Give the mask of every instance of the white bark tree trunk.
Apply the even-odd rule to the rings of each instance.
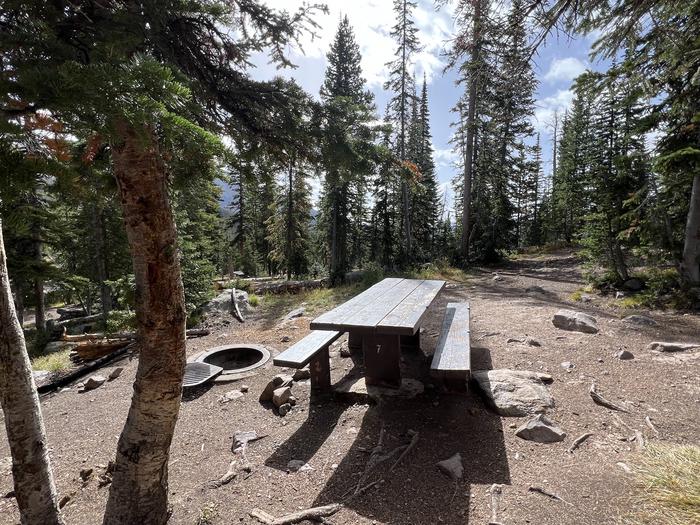
[[[22,525],[62,525],[57,502],[57,495],[49,461],[48,449],[39,400],[26,347],[23,331],[16,314],[11,292],[2,232],[2,226],[0,222],[0,397],[11,454],[15,493]]]
[[[694,176],[685,232],[685,237],[682,262],[681,266],[683,278],[688,285],[693,287],[700,286],[700,172]]]
[[[112,145],[113,162],[134,269],[136,285],[137,338],[140,349],[139,362],[129,414],[118,443],[114,474],[103,523],[107,525],[162,525],[168,520],[168,466],[170,446],[179,412],[185,360],[185,303],[178,256],[175,223],[168,197],[167,174],[155,134],[152,130],[145,128],[138,130],[123,121],[116,125],[121,141]]]

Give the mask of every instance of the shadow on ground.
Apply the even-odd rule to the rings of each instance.
[[[426,524],[442,523],[463,525],[469,522],[471,486],[497,483],[510,484],[510,477],[500,418],[487,410],[478,395],[472,392],[453,394],[441,392],[439,388],[428,388],[424,394],[414,399],[387,399],[366,411],[354,442],[314,501],[313,506],[344,502],[346,507],[367,518],[391,525]],[[310,461],[323,443],[331,434],[348,405],[336,400],[316,405],[304,424],[268,458],[265,465],[282,470],[292,458]],[[381,464],[362,477],[371,451],[376,444],[382,427],[385,432],[384,452],[388,452],[410,441],[410,430],[420,434],[417,444],[394,469],[390,470],[396,456]],[[464,470],[463,479],[455,483],[438,470],[436,463],[457,453],[461,453]],[[488,348],[472,348],[473,368],[487,369],[492,367]],[[378,483],[359,495],[349,498],[359,486],[363,487],[378,481]],[[406,361],[426,361],[419,351],[413,358]]]

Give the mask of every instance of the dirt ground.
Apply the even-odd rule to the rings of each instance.
[[[700,443],[700,353],[658,355],[645,348],[653,340],[691,341],[700,337],[700,319],[695,315],[654,311],[636,312],[616,310],[609,301],[595,296],[590,303],[573,303],[568,296],[582,286],[579,262],[569,254],[525,258],[496,270],[502,279],[494,281],[492,269],[474,273],[465,283],[449,283],[436,301],[422,329],[422,352],[404,356],[404,374],[425,382],[425,393],[413,399],[386,399],[376,405],[356,404],[327,397],[311,397],[308,385],[295,383],[293,390],[299,404],[284,418],[258,402],[259,393],[278,370],[269,363],[255,375],[234,383],[217,383],[184,396],[169,466],[173,524],[256,524],[247,512],[256,507],[277,516],[308,507],[342,501],[356,486],[383,425],[388,450],[409,440],[409,429],[419,434],[417,445],[391,473],[386,462],[368,476],[365,483],[385,479],[347,503],[330,521],[336,525],[485,524],[492,520],[490,486],[503,484],[497,520],[503,524],[612,524],[633,505],[633,490],[623,464],[634,462],[639,440],[628,441],[637,429],[649,441]],[[137,359],[107,366],[126,366],[123,376],[83,395],[74,387],[41,399],[57,486],[61,496],[72,495],[63,511],[67,524],[100,524],[109,487],[98,488],[97,476],[112,457],[128,409]],[[474,388],[463,394],[447,394],[426,375],[447,301],[470,301],[473,369],[505,368],[548,372],[555,379],[550,389],[557,406],[549,414],[568,434],[563,442],[544,445],[522,440],[513,433],[527,418],[502,418],[487,409]],[[277,354],[307,333],[309,320],[320,311],[307,311],[305,316],[281,325],[278,310],[242,325],[220,326],[207,337],[188,341],[188,355],[225,343],[258,342]],[[247,447],[253,472],[217,489],[208,483],[224,474],[234,457],[231,449],[233,433],[250,430],[266,436]],[[557,330],[550,321],[556,309],[573,307],[597,317],[600,333],[593,335]],[[455,483],[438,471],[435,463],[460,452],[464,466],[464,478]],[[4,432],[0,436],[0,496],[12,490],[9,452]],[[616,413],[593,403],[587,392],[593,380],[606,399],[628,403],[632,413]],[[335,382],[347,374],[362,374],[361,365],[332,352],[332,374]],[[0,497],[0,524],[19,523],[15,499]],[[631,313],[644,313],[659,322],[657,327],[628,327],[620,318]],[[221,405],[219,396],[244,384],[250,387],[243,399]],[[307,461],[313,470],[288,473],[287,464],[291,459]],[[574,439],[587,431],[594,434],[573,453],[567,451]],[[541,341],[541,348],[507,340],[528,336]],[[614,356],[621,348],[631,351],[636,358],[623,362]],[[561,497],[559,501],[527,489],[534,485]],[[84,484],[78,473],[86,467],[96,471]],[[576,365],[568,372],[559,365],[566,360]],[[540,286],[545,292],[526,292],[530,286]],[[648,415],[659,435],[644,423]]]

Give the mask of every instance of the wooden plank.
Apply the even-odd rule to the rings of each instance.
[[[363,309],[348,316],[338,325],[339,329],[351,331],[354,328],[367,328],[374,329],[380,321],[386,317],[388,313],[394,309],[404,301],[415,289],[421,285],[424,281],[418,280],[405,279],[372,301],[367,303]]]
[[[428,309],[444,286],[446,282],[439,280],[424,280],[377,324],[377,333],[395,333],[401,335],[413,335],[417,330]]]
[[[431,365],[431,376],[448,379],[468,379],[470,370],[470,341],[469,322],[470,308],[468,303],[448,303],[441,333]]]
[[[341,333],[336,331],[314,330],[308,335],[274,358],[273,363],[277,366],[284,366],[296,368],[302,368],[310,362],[316,353],[329,345],[338,338],[340,337]]]
[[[330,364],[328,345],[327,345],[315,354],[310,362],[310,380],[312,389],[319,390],[329,390],[331,385]]]
[[[381,386],[395,388],[400,388],[401,384],[400,359],[400,345],[399,336],[395,335],[378,334],[374,334],[363,337],[363,348],[365,372],[365,380],[367,385]]]
[[[338,328],[347,317],[351,316],[355,313],[361,311],[381,297],[394,287],[401,283],[405,279],[397,278],[386,278],[346,302],[314,319],[310,324],[311,329],[326,330],[334,330]]]

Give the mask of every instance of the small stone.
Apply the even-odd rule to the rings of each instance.
[[[293,406],[289,403],[284,403],[278,407],[278,411],[279,415],[283,417],[287,415],[291,410]]]
[[[642,315],[638,315],[630,315],[623,318],[621,322],[628,324],[640,326],[654,326],[658,323],[653,319],[649,317]]]
[[[530,346],[539,347],[543,346],[542,345],[539,341],[531,337],[527,337],[529,338],[526,338],[525,343]]]
[[[587,333],[596,333],[599,331],[597,327],[597,322],[595,318],[585,313],[571,310],[560,310],[552,317],[552,322],[555,327],[565,330]]]
[[[292,384],[293,380],[292,376],[284,374],[278,374],[272,378],[261,394],[259,400],[261,402],[265,402],[272,401],[273,395],[274,390],[278,388],[283,386],[287,386]]]
[[[91,468],[83,468],[85,469],[81,469],[79,474],[82,481],[85,482],[90,478],[93,473],[93,469]]]
[[[103,385],[106,380],[105,376],[99,375],[94,375],[89,378],[83,383],[82,391],[87,392],[85,391],[93,390]]]
[[[340,348],[340,356],[343,358],[350,358],[352,354],[347,344],[347,342],[345,342]]]
[[[617,291],[615,295],[616,300],[617,299],[621,299],[625,297],[625,293],[621,291]]]
[[[120,376],[124,369],[123,367],[117,367],[112,370],[108,376],[108,380],[111,381],[116,379]]]
[[[279,407],[284,404],[288,402],[291,395],[291,386],[284,386],[274,390],[273,393],[272,401],[275,407]]]
[[[552,375],[545,373],[537,372],[537,377],[544,383],[552,383],[554,380]]]
[[[308,379],[311,377],[310,369],[308,368],[303,368],[295,371],[293,375],[293,380],[296,381],[300,381]]]
[[[300,307],[300,308],[295,309],[290,312],[285,316],[284,320],[289,320],[301,317],[303,316],[305,312],[305,308],[304,307]]]
[[[562,362],[560,366],[564,369],[568,371],[573,369],[575,366],[572,362],[566,361],[564,362]]]
[[[249,391],[249,385],[241,385],[240,390],[241,392],[246,393]]]
[[[306,462],[302,460],[290,460],[287,465],[287,469],[292,472],[302,471],[307,470],[313,470],[313,468]]]
[[[285,343],[289,342],[291,339],[291,337],[287,335],[285,335],[281,337],[280,342]]]
[[[515,431],[516,436],[526,440],[542,443],[550,443],[562,441],[566,437],[566,433],[555,423],[544,416],[540,414],[527,422]]]
[[[218,398],[219,404],[224,404],[228,403],[232,401],[243,399],[245,397],[243,393],[239,390],[233,390],[228,392],[227,392]]]
[[[288,402],[291,406],[296,406],[297,402],[297,401],[296,397],[292,396],[290,396]]]
[[[523,343],[524,341],[525,340],[514,338],[508,338],[506,342],[507,344],[512,343]]]
[[[447,459],[439,462],[438,461],[437,466],[440,471],[449,477],[454,481],[457,481],[461,479],[463,475],[463,468],[461,454],[457,453]]]
[[[634,357],[633,353],[626,350],[620,350],[616,355],[617,358],[621,360],[629,360],[634,359]]]
[[[586,294],[582,294],[580,298],[580,302],[586,303],[590,303],[592,301],[592,297],[591,296]]]
[[[494,274],[492,278],[492,280],[498,282],[503,280],[503,277],[498,274]]]
[[[64,495],[60,500],[58,504],[59,509],[61,509],[70,502],[72,498],[71,495]]]
[[[597,361],[599,363],[603,363],[604,361],[604,359],[602,358],[598,358]]]

